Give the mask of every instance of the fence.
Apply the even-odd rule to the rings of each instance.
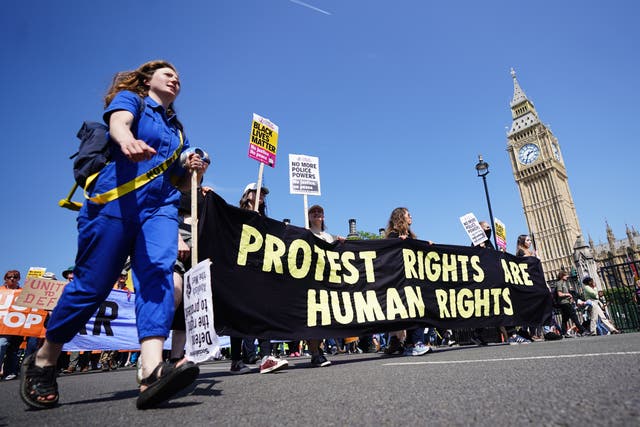
[[[600,267],[600,276],[603,287],[604,295],[607,305],[606,309],[618,329],[629,332],[636,331],[640,331],[640,301],[637,294],[638,280],[638,273],[640,270],[640,261],[630,261],[625,263],[612,265],[607,265]]]

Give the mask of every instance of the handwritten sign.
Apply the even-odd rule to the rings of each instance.
[[[469,213],[459,218],[474,246],[476,246],[484,242],[488,239],[484,231],[480,225],[477,219],[473,213]]]
[[[319,161],[318,157],[314,157],[303,155],[293,154],[289,154],[290,189],[291,194],[321,195],[320,186],[319,165]]]
[[[211,262],[207,259],[199,263],[187,272],[184,277],[185,281],[184,292],[184,309],[187,339],[186,346],[186,355],[187,359],[196,363],[207,361],[217,356],[219,352],[219,341],[214,326],[213,302],[212,297],[210,269]]]
[[[278,134],[279,128],[268,119],[260,116],[254,113],[252,122],[250,140],[249,151],[248,156],[253,159],[275,168],[276,155],[278,140]]]
[[[23,286],[21,294],[16,300],[17,305],[45,310],[53,310],[58,301],[66,283],[54,280],[38,278],[27,278]]]

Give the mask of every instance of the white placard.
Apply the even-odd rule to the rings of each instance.
[[[469,213],[459,218],[474,246],[476,246],[484,242],[488,239],[485,232],[480,225],[478,221],[473,213]]]
[[[211,263],[208,259],[202,261],[185,273],[184,278],[184,309],[186,328],[186,358],[192,362],[199,363],[209,360],[219,356],[219,341],[214,326],[213,303],[212,298],[210,268]]]
[[[305,155],[289,154],[290,191],[291,194],[321,195],[319,168],[319,158]]]

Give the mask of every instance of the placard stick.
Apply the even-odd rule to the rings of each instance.
[[[308,198],[307,194],[304,194],[304,208],[305,228],[308,229],[309,229],[308,207]]]
[[[257,185],[257,186],[254,204],[254,211],[258,212],[259,206],[260,195],[262,186],[263,175],[264,169],[264,163],[260,162]]]
[[[198,194],[198,184],[197,171],[193,170],[191,177],[191,241],[192,245],[191,250],[191,266],[193,267],[198,264],[198,210],[197,206]]]

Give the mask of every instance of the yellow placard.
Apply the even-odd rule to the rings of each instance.
[[[249,152],[249,157],[273,167],[275,166],[276,154],[278,143],[278,126],[273,123],[269,120],[254,113],[251,128]]]

